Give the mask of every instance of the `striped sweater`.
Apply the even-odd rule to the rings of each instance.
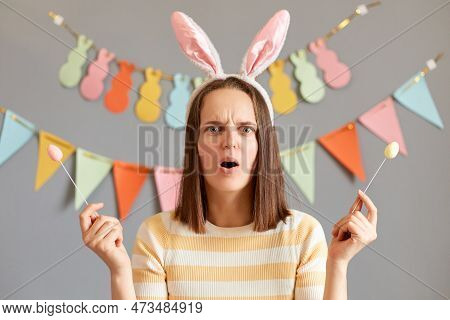
[[[290,208],[291,215],[286,218],[286,224],[281,220],[276,228],[263,232],[256,232],[252,230],[254,223],[241,227],[227,228],[219,227],[206,221],[206,234],[197,234],[182,223],[174,219],[174,211],[165,211],[146,218],[139,227],[133,248],[132,257],[133,281],[137,299],[156,300],[165,299],[196,300],[221,299],[323,299],[326,271],[327,245],[322,226],[313,216]]]

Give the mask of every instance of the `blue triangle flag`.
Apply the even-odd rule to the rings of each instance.
[[[0,136],[0,165],[1,165],[20,149],[21,149],[35,133],[35,126],[31,123],[25,119],[15,114],[11,110],[6,110],[3,123],[2,130]]]
[[[395,99],[405,107],[441,129],[444,127],[442,120],[439,114],[424,77],[418,73],[394,92]]]

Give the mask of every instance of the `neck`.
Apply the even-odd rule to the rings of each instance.
[[[208,207],[207,220],[213,224],[220,227],[238,227],[250,224],[253,220],[251,212],[253,197],[253,188],[252,183],[248,183],[244,189],[237,191],[232,191],[228,192],[217,190],[205,183],[207,197]]]

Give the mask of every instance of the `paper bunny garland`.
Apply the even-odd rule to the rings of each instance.
[[[216,79],[225,79],[231,76],[236,77],[245,81],[255,87],[262,95],[267,105],[270,114],[272,125],[274,124],[273,106],[267,91],[254,79],[276,60],[285,42],[290,20],[290,16],[288,10],[280,10],[274,14],[264,26],[257,34],[250,45],[243,59],[239,74],[227,74],[223,71],[219,55],[212,43],[206,34],[195,22],[192,18],[181,12],[177,11],[172,13],[171,22],[178,42],[184,54],[197,66],[207,74],[205,81],[200,85],[194,89],[187,104],[186,111],[186,123],[188,118],[191,105],[194,98],[200,90],[210,82]]]

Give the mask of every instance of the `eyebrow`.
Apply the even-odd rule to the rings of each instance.
[[[256,123],[249,121],[242,121],[244,122],[239,122],[236,124],[241,125],[251,125],[256,126]],[[219,121],[209,121],[205,123],[202,125],[207,125],[211,124],[216,125],[223,125],[223,123]]]

